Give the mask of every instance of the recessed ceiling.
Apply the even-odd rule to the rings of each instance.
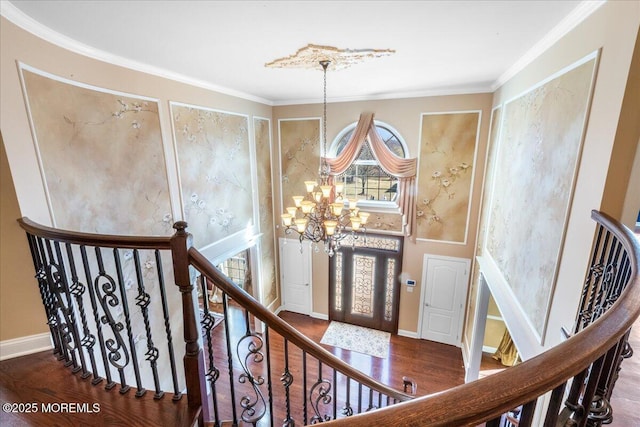
[[[393,49],[395,54],[374,59],[328,74],[327,95],[330,101],[390,98],[491,91],[530,56],[537,54],[543,45],[572,27],[600,2],[562,1],[198,1],[14,1],[3,2],[2,13],[11,20],[37,34],[64,46],[94,57],[275,105],[317,102],[322,98],[322,70],[266,68],[266,63],[292,54],[309,43],[347,49]]]

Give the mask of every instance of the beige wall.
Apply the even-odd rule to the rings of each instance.
[[[0,155],[0,256],[0,341],[12,339],[48,332],[46,315],[41,301],[27,240],[25,234],[16,221],[21,216],[4,147],[4,141],[2,141],[2,149]]]
[[[252,124],[254,116],[271,119],[271,106],[227,95],[160,77],[109,64],[77,54],[47,42],[23,30],[2,17],[0,28],[0,127],[4,139],[3,144],[11,171],[3,163],[2,178],[2,254],[0,340],[35,334],[48,330],[44,324],[43,308],[38,295],[31,261],[24,235],[14,222],[17,217],[23,215],[43,224],[51,225],[50,218],[21,86],[17,63],[21,62],[48,73],[77,82],[112,90],[158,99],[161,131],[174,219],[180,219],[182,214],[179,200],[178,181],[169,108],[169,100],[248,115]],[[28,290],[16,287],[25,283],[29,285]]]
[[[431,254],[465,258],[469,259],[473,257],[486,149],[488,135],[492,94],[477,94],[413,98],[359,102],[349,102],[329,103],[327,110],[327,139],[330,143],[343,128],[358,120],[360,113],[367,111],[374,112],[375,118],[392,126],[401,134],[408,146],[410,157],[419,156],[419,145],[421,114],[424,113],[478,110],[482,112],[475,167],[471,203],[471,209],[466,244],[458,244],[430,241],[418,241],[414,243],[405,237],[402,271],[417,282],[412,294],[407,291],[407,286],[402,286],[400,298],[400,307],[399,330],[404,333],[418,333],[419,312],[422,283],[422,268],[424,254]],[[328,311],[328,257],[323,253],[313,255],[313,313],[326,315]],[[278,106],[273,109],[274,131],[274,145],[278,144],[278,120],[307,117],[320,117],[322,113],[322,104],[308,105]],[[280,214],[282,207],[280,196],[279,180],[275,181],[274,197],[277,218]],[[280,165],[275,163],[276,176],[280,175]]]
[[[625,197],[609,196],[610,191],[625,194],[630,172],[625,156],[632,158],[638,140],[637,127],[630,126],[626,118],[633,110],[636,123],[638,109],[637,94],[630,96],[630,102],[623,107],[623,101],[640,21],[640,2],[608,2],[495,92],[493,105],[497,106],[519,95],[538,82],[568,66],[592,52],[601,49],[600,61],[575,188],[575,192],[570,209],[563,250],[561,254],[557,280],[549,315],[547,339],[538,351],[559,343],[561,339],[560,328],[564,326],[570,330],[573,322],[595,227],[590,215],[591,209],[601,209],[619,217]],[[634,187],[640,192],[640,183],[629,183]],[[465,338],[470,341],[471,331],[468,327]]]

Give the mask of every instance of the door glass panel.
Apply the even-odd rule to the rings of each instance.
[[[343,265],[343,253],[339,252],[335,254],[335,302],[335,309],[342,312],[342,307],[343,279],[342,275]]]
[[[387,261],[386,271],[385,290],[385,314],[384,316],[386,321],[392,321],[393,301],[393,297],[395,285],[395,266],[396,260],[392,258],[388,258]]]
[[[372,256],[354,255],[353,282],[353,292],[352,299],[351,314],[355,314],[367,317],[373,317],[374,293],[374,276],[376,265],[376,258]]]

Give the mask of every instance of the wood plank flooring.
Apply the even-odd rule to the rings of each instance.
[[[105,391],[102,385],[92,386],[89,379],[84,380],[64,367],[49,351],[0,362],[0,403],[12,402],[21,403],[33,402],[50,403],[61,402],[100,403],[100,412],[90,414],[64,413],[12,414],[0,411],[0,425],[5,426],[176,426],[189,425],[188,418],[192,416],[187,407],[185,398],[178,402],[173,402],[170,395],[159,401],[154,401],[152,393],[142,398],[136,398],[134,389],[122,397],[116,389]],[[399,336],[391,337],[389,358],[381,359],[327,346],[328,350],[357,368],[396,389],[402,389],[402,375],[411,377],[417,382],[417,395],[429,394],[463,383],[464,371],[460,348]],[[640,399],[640,320],[632,336],[632,343],[637,354],[624,362],[622,372],[614,393],[615,426],[640,426],[636,409]],[[329,322],[288,312],[282,312],[281,317],[314,341],[319,342]],[[482,368],[487,374],[502,366],[488,356],[484,358]]]

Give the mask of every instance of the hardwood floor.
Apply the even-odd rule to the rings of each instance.
[[[169,394],[159,401],[154,401],[152,392],[141,398],[136,398],[134,389],[122,397],[115,388],[106,392],[102,385],[92,386],[89,380],[84,380],[64,367],[49,351],[0,362],[0,403],[14,402],[19,403],[37,402],[44,403],[72,402],[83,404],[99,403],[101,411],[87,414],[75,413],[21,414],[0,412],[0,426],[76,426],[145,426],[149,425],[168,426],[188,425],[189,412],[184,398],[178,402],[173,402]],[[402,376],[409,376],[417,382],[417,395],[430,394],[463,383],[464,371],[460,350],[456,347],[399,336],[391,336],[389,358],[383,359],[326,346],[328,350],[357,368],[396,389],[402,390]],[[634,357],[625,361],[614,395],[615,426],[639,426],[640,422],[635,409],[639,403],[640,357],[638,352]],[[319,342],[327,326],[326,321],[283,311],[281,317],[314,341]],[[501,368],[500,364],[487,356],[483,361],[482,368],[485,374]],[[640,353],[640,320],[632,336],[632,345]],[[242,327],[242,323],[230,320],[230,324]]]

